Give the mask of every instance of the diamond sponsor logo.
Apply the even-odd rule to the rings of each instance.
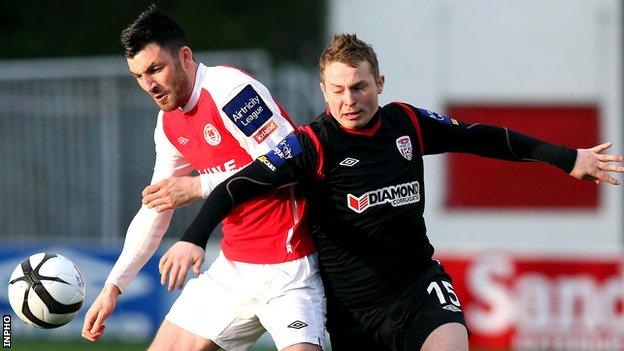
[[[347,194],[348,202],[348,207],[355,211],[355,212],[360,213],[367,209],[369,206],[369,198],[367,194],[365,194],[359,198],[351,194]]]
[[[359,161],[358,159],[350,158],[352,157],[347,157],[342,161],[338,164],[340,165],[348,167],[351,167],[358,163]]]
[[[418,180],[413,182],[405,183],[370,191],[360,196],[359,197],[351,194],[347,194],[347,206],[355,212],[360,213],[371,207],[381,205],[388,203],[393,207],[397,207],[410,204],[415,203],[420,201],[419,186]]]

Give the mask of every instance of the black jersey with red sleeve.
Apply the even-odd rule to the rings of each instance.
[[[576,150],[554,145],[499,127],[477,124],[465,124],[437,113],[400,103],[392,103],[380,108],[366,127],[358,130],[345,130],[329,114],[322,114],[313,122],[287,138],[275,149],[217,187],[181,240],[205,245],[207,235],[233,207],[249,198],[283,185],[295,182],[301,183],[310,208],[310,222],[317,249],[328,301],[349,308],[368,308],[384,303],[422,276],[430,265],[434,249],[427,238],[424,218],[425,190],[423,175],[423,155],[447,152],[465,152],[512,161],[544,161],[570,173],[576,158]]]

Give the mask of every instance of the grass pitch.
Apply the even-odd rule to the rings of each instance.
[[[86,341],[57,341],[13,340],[12,341],[11,349],[21,351],[143,351],[147,349],[148,345],[147,343],[132,343],[110,342],[99,342],[93,343]],[[270,347],[260,347],[256,346],[251,350],[256,351],[275,351],[275,349]]]

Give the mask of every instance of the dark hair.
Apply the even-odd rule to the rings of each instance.
[[[189,46],[189,41],[182,27],[171,18],[158,9],[156,5],[152,4],[136,18],[136,20],[123,30],[120,37],[124,52],[125,58],[132,58],[148,45],[154,43],[166,49],[174,55],[184,46]]]
[[[334,36],[333,40],[326,48],[320,57],[319,64],[320,77],[322,82],[324,77],[324,70],[327,65],[333,62],[338,62],[346,64],[352,67],[357,67],[361,61],[368,61],[371,68],[371,72],[377,81],[379,77],[379,67],[377,57],[375,52],[371,45],[357,38],[356,34],[340,34]]]

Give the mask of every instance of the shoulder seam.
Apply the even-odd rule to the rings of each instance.
[[[299,128],[301,132],[305,133],[311,140],[314,146],[317,153],[317,163],[315,173],[315,177],[317,180],[321,180],[325,178],[324,169],[324,164],[325,162],[324,157],[324,153],[323,148],[318,137],[312,128],[308,125],[304,125]]]
[[[421,130],[420,123],[416,114],[412,108],[408,105],[404,103],[398,102],[391,103],[400,107],[404,110],[411,122],[414,128],[417,137],[421,155],[425,155],[424,144]]]

